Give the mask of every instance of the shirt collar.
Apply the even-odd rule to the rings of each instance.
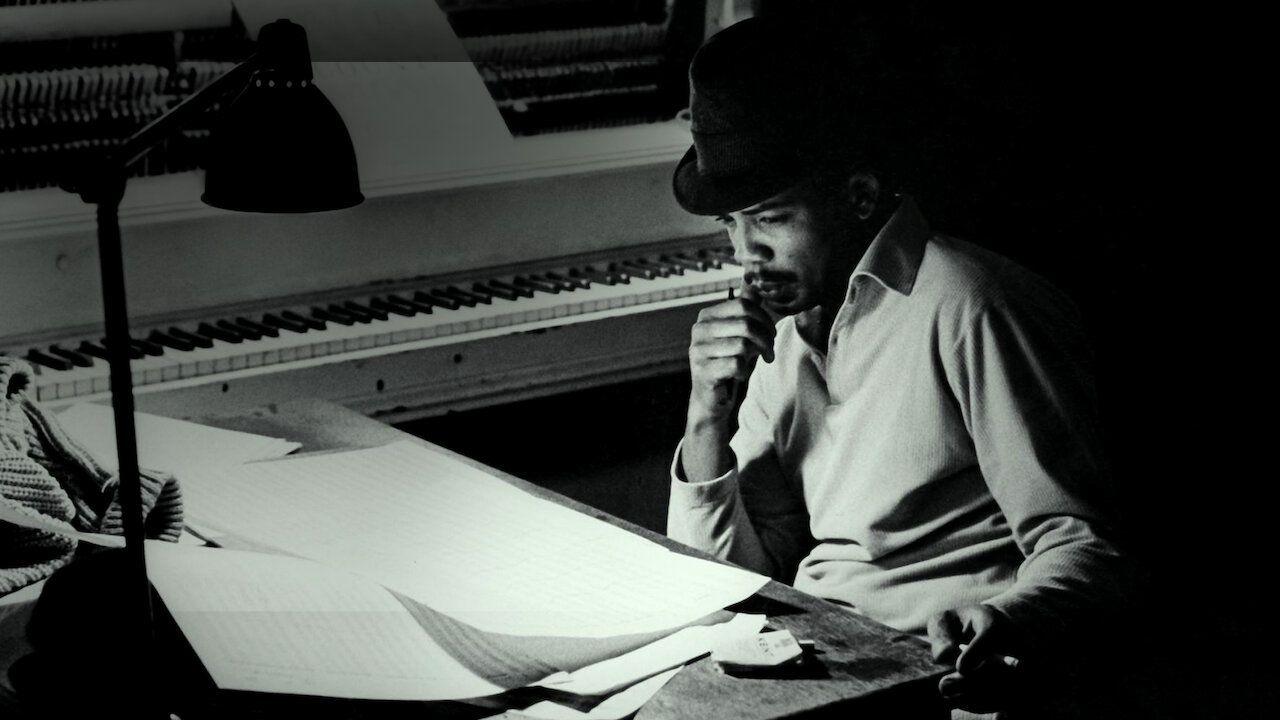
[[[911,293],[930,232],[928,225],[911,196],[903,196],[899,206],[870,244],[852,273],[851,280],[861,275],[870,276],[886,287],[907,296]]]

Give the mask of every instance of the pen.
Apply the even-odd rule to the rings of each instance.
[[[723,381],[717,384],[722,384],[724,388],[724,400],[722,404],[734,405],[741,394],[743,382],[735,378]],[[735,299],[735,287],[730,286],[727,293],[729,301]]]

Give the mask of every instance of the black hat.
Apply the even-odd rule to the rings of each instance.
[[[676,167],[672,183],[676,199],[685,210],[699,215],[716,215],[738,210],[768,199],[843,156],[850,146],[851,88],[848,67],[820,30],[787,20],[760,17],[743,20],[714,35],[696,53],[689,68],[693,145]]]

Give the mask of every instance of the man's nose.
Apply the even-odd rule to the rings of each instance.
[[[735,259],[743,265],[759,264],[772,259],[773,253],[771,249],[756,230],[749,223],[743,222],[737,224],[730,233]]]

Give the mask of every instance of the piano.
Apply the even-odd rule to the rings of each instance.
[[[176,139],[130,183],[121,212],[132,328],[133,374],[139,409],[178,417],[227,412],[308,395],[328,399],[392,422],[682,370],[687,366],[688,331],[700,307],[722,299],[741,274],[714,223],[685,215],[669,196],[670,171],[689,143],[687,124],[678,116],[688,55],[720,18],[721,4],[664,0],[595,3],[584,21],[581,0],[516,3],[487,0],[379,4],[402,29],[428,24],[437,39],[422,57],[392,61],[351,54],[349,37],[368,31],[369,13],[353,0],[285,4],[311,35],[317,82],[344,115],[356,145],[366,202],[350,211],[293,217],[229,214],[198,203],[201,127]],[[54,186],[31,158],[84,148],[128,133],[118,126],[74,125],[87,136],[29,151],[14,130],[27,117],[80,120],[88,111],[55,107],[75,100],[74,88],[126,87],[131,107],[147,109],[178,100],[248,49],[269,2],[190,0],[188,10],[130,25],[145,0],[79,0],[0,8],[0,86],[7,125],[0,124],[0,349],[34,365],[36,398],[52,406],[109,398],[92,209]],[[154,53],[156,33],[183,57],[146,60],[145,83],[133,82],[117,56],[76,68],[31,67],[37,60],[57,66],[59,53]],[[38,103],[35,90],[63,76],[96,72],[125,82],[45,88]],[[83,99],[102,110],[102,90]],[[443,36],[435,14],[451,21]]]

